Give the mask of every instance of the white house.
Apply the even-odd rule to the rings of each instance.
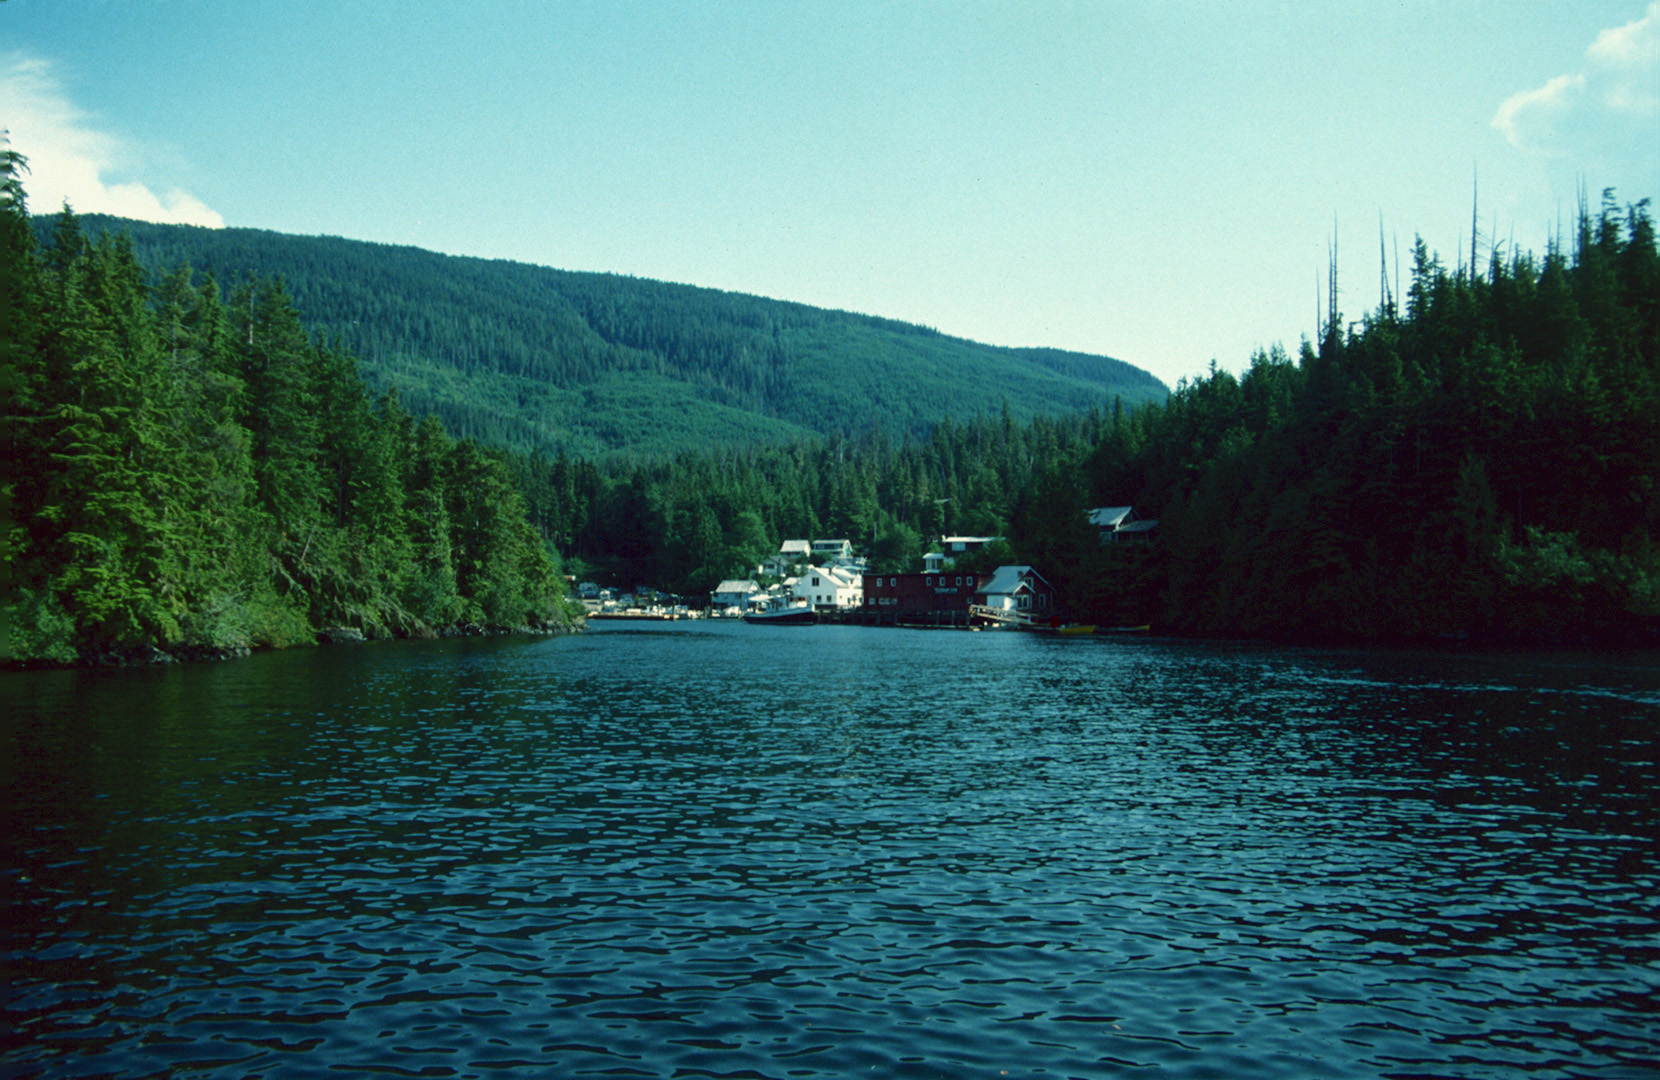
[[[1004,613],[1019,613],[1031,616],[1048,616],[1054,608],[1054,588],[1031,566],[1000,566],[978,592],[983,606]]]
[[[941,545],[948,557],[958,555],[978,549],[1001,538],[989,536],[949,536],[941,538]]]
[[[861,574],[833,566],[809,568],[793,581],[792,595],[796,603],[804,602],[816,608],[857,608],[863,606],[863,578]]]
[[[807,539],[791,539],[783,541],[777,553],[767,559],[757,570],[764,575],[781,578],[786,577],[796,569],[809,563],[812,552],[812,543]]]
[[[812,554],[830,560],[851,558],[853,553],[853,546],[850,540],[843,539],[839,540],[814,540],[811,546]]]
[[[721,582],[711,597],[712,606],[722,608],[736,608],[741,611],[748,607],[762,592],[755,580],[726,580]]]

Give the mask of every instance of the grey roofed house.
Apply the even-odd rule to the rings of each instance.
[[[1038,571],[1028,565],[998,566],[990,579],[984,581],[975,591],[987,608],[1028,613],[1048,612],[1052,609],[1053,587]]]
[[[743,580],[729,579],[721,582],[710,598],[715,606],[730,607],[743,607],[748,605],[752,598],[761,593],[758,583],[752,580]]]
[[[982,582],[981,586],[977,591],[982,594],[997,594],[1008,595],[1019,591],[1023,584],[1029,587],[1032,579],[1047,583],[1035,569],[1028,565],[1005,565],[996,568],[992,577]]]
[[[1159,525],[1158,519],[1143,519],[1129,522],[1121,526],[1108,535],[1113,543],[1150,543]]]
[[[1101,507],[1089,511],[1089,523],[1103,530],[1115,530],[1127,523],[1136,520],[1133,508],[1129,506]]]
[[[805,539],[790,539],[782,542],[778,554],[786,556],[797,556],[804,560],[811,553],[812,547],[811,542]]]

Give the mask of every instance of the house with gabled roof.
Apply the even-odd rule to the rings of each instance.
[[[985,581],[975,594],[979,605],[998,615],[1012,615],[1033,618],[1049,618],[1056,608],[1054,587],[1031,566],[999,566],[990,579]]]
[[[751,579],[740,580],[731,579],[722,581],[711,595],[711,606],[718,608],[745,610],[763,593],[758,583]]]
[[[1151,543],[1156,536],[1159,523],[1159,519],[1140,519],[1122,525],[1110,534],[1110,542],[1117,544],[1142,544]]]
[[[1139,519],[1131,506],[1099,507],[1089,512],[1089,523],[1099,529],[1100,544],[1119,543],[1148,543],[1155,534],[1158,524],[1157,519]]]
[[[1137,519],[1132,506],[1115,506],[1096,508],[1089,511],[1089,523],[1106,533],[1115,530],[1125,523]]]
[[[791,592],[797,604],[805,602],[816,609],[851,609],[860,607],[863,602],[863,578],[861,574],[836,566],[822,566],[808,568],[793,580]]]
[[[785,578],[799,568],[807,565],[810,561],[812,546],[810,540],[800,539],[783,540],[777,553],[765,560],[757,569],[761,574],[772,577]]]

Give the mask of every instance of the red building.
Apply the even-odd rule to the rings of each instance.
[[[984,575],[949,571],[938,572],[864,575],[864,614],[880,618],[949,613],[961,613],[965,619],[977,587],[984,584]]]

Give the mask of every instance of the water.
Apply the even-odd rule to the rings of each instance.
[[[1660,744],[1660,658],[1328,651],[1133,640],[1062,640],[1007,634],[725,624],[610,624],[575,639],[386,643],[157,670],[10,674],[0,677],[0,801],[6,824],[0,866],[0,1076],[299,1076],[1098,1077],[1152,1070],[1174,1077],[1653,1077],[1660,1054],[1660,902],[1655,797]]]

